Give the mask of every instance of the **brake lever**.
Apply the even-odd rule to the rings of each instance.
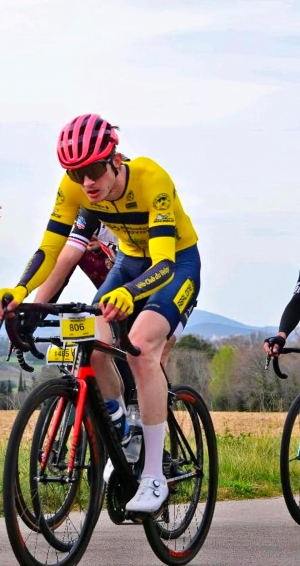
[[[284,372],[282,372],[279,366],[279,356],[275,356],[277,357],[273,357],[273,367],[275,374],[281,379],[286,379],[288,378],[288,374]],[[265,364],[265,368],[263,369],[268,370],[269,368],[270,362],[272,358],[271,354],[267,354]],[[280,355],[280,350],[279,353]]]
[[[9,342],[9,347],[6,359],[5,361],[8,362],[10,360],[13,350],[13,346],[12,342]]]
[[[267,354],[266,358],[265,365],[264,369],[267,370],[269,369],[269,367],[271,359],[272,356],[269,354]]]

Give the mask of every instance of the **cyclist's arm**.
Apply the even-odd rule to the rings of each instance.
[[[292,299],[290,301],[285,308],[282,314],[279,326],[279,334],[285,338],[295,329],[298,324],[300,320],[300,272],[299,274],[297,282]]]
[[[136,301],[149,296],[170,282],[174,278],[175,262],[169,259],[169,257],[161,257],[165,254],[161,254],[159,248],[164,249],[168,248],[170,250],[172,246],[170,241],[170,237],[164,238],[160,236],[155,243],[155,245],[151,246],[153,255],[152,256],[152,263],[151,267],[134,280],[124,285],[124,287],[130,291],[134,301]],[[175,241],[174,243],[174,251],[175,249]]]
[[[17,286],[12,289],[4,289],[0,290],[0,299],[7,292],[13,295],[15,300],[10,304],[10,308],[14,308],[16,304],[22,302],[26,296],[45,281],[54,267],[57,258],[69,234],[70,230],[78,211],[79,206],[83,200],[83,192],[78,184],[74,183],[65,175],[59,188],[56,199],[55,206],[49,221],[41,244],[39,248],[28,263]],[[2,310],[0,305],[0,315],[2,315]]]
[[[300,272],[299,277],[295,288],[293,297],[286,306],[282,314],[277,335],[269,338],[265,339],[263,347],[266,353],[270,355],[277,356],[279,352],[281,347],[283,347],[286,339],[291,332],[295,329],[298,324],[300,320]]]
[[[150,268],[133,281],[125,285],[132,295],[134,301],[150,296],[155,292],[170,282],[174,278],[175,264],[175,224],[174,201],[175,189],[172,181],[166,172],[162,168],[158,167],[152,173],[149,182],[150,189],[147,192],[149,211],[149,251],[152,263]],[[160,204],[163,197],[165,203],[163,206]]]
[[[47,279],[39,289],[33,302],[54,302],[54,297],[56,298],[59,291],[61,292],[68,282],[69,277],[84,254],[85,251],[72,246],[65,245],[62,250],[58,258],[55,266]]]
[[[285,308],[282,314],[279,326],[279,333],[284,334],[285,339],[295,328],[298,324],[300,320],[300,293],[295,293],[292,298]]]
[[[39,289],[35,298],[35,302],[55,302],[68,283],[77,265],[85,253],[88,245],[94,232],[99,226],[99,221],[96,214],[84,208],[80,207],[76,220],[75,220],[68,238],[57,259],[56,264],[47,279]]]

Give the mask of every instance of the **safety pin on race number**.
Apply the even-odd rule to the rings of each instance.
[[[70,341],[84,341],[91,340],[95,338],[95,316],[85,313],[80,315],[76,314],[63,314],[60,318],[60,327],[61,339],[64,341],[72,340]]]

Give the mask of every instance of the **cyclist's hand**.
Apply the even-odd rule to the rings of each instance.
[[[26,287],[22,286],[18,286],[14,288],[4,288],[0,290],[0,319],[4,318],[3,317],[3,309],[2,300],[4,296],[4,295],[8,294],[13,296],[13,300],[7,305],[7,310],[14,310],[18,305],[20,303],[24,300],[27,295],[27,291]]]
[[[264,349],[266,353],[274,357],[277,357],[279,353],[280,349],[284,347],[286,340],[284,336],[280,334],[277,335],[266,339],[265,338],[264,345]]]
[[[117,320],[121,320],[125,319],[128,315],[132,313],[134,309],[134,305],[133,298],[130,292],[124,287],[120,287],[102,296],[99,303],[102,311],[103,315],[108,322],[114,319]]]

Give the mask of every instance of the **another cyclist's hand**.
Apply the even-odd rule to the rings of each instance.
[[[87,250],[92,252],[97,253],[102,250],[97,236],[95,235],[93,235],[87,247]]]
[[[277,357],[279,353],[280,349],[284,347],[286,340],[286,335],[283,333],[279,333],[278,335],[265,339],[264,344],[264,349],[266,353],[274,357]]]
[[[134,309],[134,305],[133,298],[130,292],[124,287],[120,287],[102,296],[99,303],[102,311],[103,315],[108,322],[112,320],[121,320],[125,319],[128,315],[132,313]]]
[[[10,310],[14,310],[18,305],[20,303],[24,300],[27,295],[27,291],[26,287],[22,286],[18,286],[14,288],[6,288],[0,289],[0,319],[4,318],[3,317],[3,308],[2,301],[3,297],[7,294],[13,296],[13,300],[7,305],[7,309]]]

